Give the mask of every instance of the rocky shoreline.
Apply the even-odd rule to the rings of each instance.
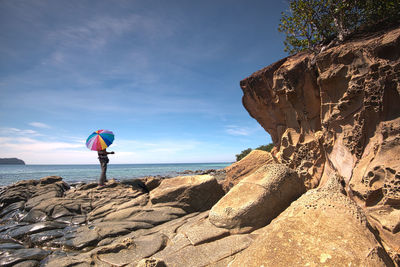
[[[240,83],[244,93],[243,103],[248,111],[272,137],[275,147],[271,153],[255,150],[244,158],[221,171],[211,171],[207,173],[184,172],[182,176],[165,179],[153,177],[128,181],[111,181],[99,188],[95,182],[69,185],[56,176],[46,177],[39,180],[22,181],[0,190],[0,266],[159,266],[230,266],[400,266],[400,27],[380,32],[372,33],[333,47],[327,47],[318,53],[300,53],[281,60],[255,73]]]
[[[263,162],[255,168],[247,162],[255,162],[262,154],[265,159],[271,158],[271,154],[263,151],[253,151],[246,158],[223,171],[226,175],[225,179],[208,174],[183,176],[166,179],[148,178],[122,182],[111,181],[101,188],[95,183],[69,185],[56,176],[45,177],[39,180],[22,181],[8,187],[0,193],[0,266],[228,266],[258,266],[267,259],[271,265],[288,266],[294,262],[286,261],[284,255],[289,251],[296,256],[296,250],[313,248],[312,252],[307,252],[306,257],[297,258],[302,265],[331,262],[347,264],[379,266],[390,266],[394,263],[380,243],[368,229],[368,223],[362,210],[346,196],[339,176],[332,177],[330,183],[319,189],[310,190],[304,195],[306,188],[296,172],[281,164]],[[222,188],[228,178],[237,175],[237,169],[245,170],[246,175],[226,193]],[[335,232],[341,233],[344,227],[343,237],[339,239],[329,236]],[[308,231],[312,232],[307,239],[301,237]],[[271,251],[265,252],[266,244],[270,244]],[[338,249],[334,255],[327,247]],[[352,250],[352,256],[345,253],[346,249]],[[359,239],[364,243],[358,247]]]

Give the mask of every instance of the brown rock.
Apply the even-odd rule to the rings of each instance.
[[[262,234],[253,242],[251,246],[242,253],[232,262],[230,266],[310,266],[393,266],[393,263],[385,250],[370,231],[365,215],[356,204],[343,194],[344,190],[340,184],[338,177],[334,177],[322,188],[310,190],[296,201],[270,224],[262,229]]]
[[[195,246],[200,244],[214,241],[222,238],[229,235],[229,231],[226,229],[216,227],[209,222],[208,218],[203,218],[205,219],[200,219],[193,222],[194,223],[189,223],[179,229],[178,233],[182,234],[189,240],[191,244]]]
[[[161,184],[155,189],[150,192],[150,200],[152,204],[160,203],[173,202],[181,203],[186,211],[190,212],[197,211],[203,211],[210,208],[222,197],[224,193],[221,186],[217,182],[215,178],[209,175],[200,175],[196,176],[184,176],[167,179],[162,180]]]
[[[218,227],[233,229],[247,228],[252,229],[261,227],[266,225],[303,193],[306,191],[303,182],[298,176],[296,172],[281,164],[271,164],[262,167],[252,174],[242,180],[234,187],[210,210],[209,219],[211,223]]]
[[[314,188],[326,182],[335,172],[344,177],[347,191],[364,209],[371,222],[377,229],[387,249],[400,256],[400,235],[380,223],[384,221],[394,221],[387,216],[396,216],[392,209],[398,209],[400,202],[399,190],[400,172],[400,27],[375,33],[361,35],[342,44],[328,48],[318,53],[300,53],[281,60],[253,74],[241,82],[243,93],[243,104],[248,111],[271,136],[277,149],[276,158],[298,172],[308,188]]]
[[[135,239],[131,240],[126,239],[124,244],[120,244],[107,246],[97,251],[94,257],[98,263],[96,264],[104,264],[110,266],[123,266],[129,264],[132,266],[136,266],[136,265],[141,259],[149,257],[165,247],[167,240],[165,236],[161,234],[154,234],[152,235],[143,236]]]
[[[160,258],[165,262],[167,266],[175,267],[182,266],[191,266],[195,267],[199,266],[207,266],[213,263],[221,260],[237,253],[248,247],[252,243],[252,238],[246,235],[232,235],[215,241],[198,245],[197,246],[187,245],[183,247],[175,252],[170,251],[166,250],[167,253],[163,252],[164,258],[157,254],[154,255],[155,258]]]
[[[276,159],[268,152],[260,150],[252,150],[248,155],[238,162],[236,162],[229,166],[225,168],[226,173],[226,177],[223,183],[223,187],[226,192],[228,191],[241,180],[245,177],[256,171],[259,168],[264,165],[274,163],[278,163]]]

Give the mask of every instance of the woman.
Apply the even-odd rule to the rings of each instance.
[[[100,162],[101,168],[101,175],[99,181],[99,185],[102,186],[107,182],[106,173],[107,169],[107,165],[109,161],[108,154],[116,154],[112,151],[113,152],[107,152],[105,148],[104,150],[102,150],[98,151],[98,158]]]

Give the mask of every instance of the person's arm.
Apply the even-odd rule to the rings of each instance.
[[[109,152],[106,153],[108,154],[115,154],[115,152],[113,151]]]

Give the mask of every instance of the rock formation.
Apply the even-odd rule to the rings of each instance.
[[[244,93],[243,103],[251,116],[255,118],[270,135],[277,149],[275,156],[283,163],[296,170],[303,179],[308,188],[314,188],[326,182],[329,177],[336,173],[344,178],[349,196],[353,197],[356,202],[363,207],[371,223],[379,232],[385,247],[394,255],[400,255],[400,219],[399,215],[400,203],[400,27],[382,32],[364,34],[337,46],[323,49],[318,53],[300,53],[281,60],[255,73],[241,82],[241,86]]]
[[[37,180],[23,181],[7,187],[0,191],[0,266],[6,266],[70,266],[132,266],[148,264],[158,266],[201,266],[220,263],[223,265],[237,253],[248,247],[254,239],[255,235],[238,235],[212,225],[208,220],[209,209],[223,196],[224,192],[213,176],[206,175],[169,178],[157,182],[152,179],[146,179],[142,181],[153,185],[149,194],[131,181],[120,183],[113,180],[103,187],[98,187],[96,183],[68,185],[60,177],[52,176]]]
[[[363,211],[351,200],[343,194],[343,189],[338,176],[332,176],[330,181],[321,188],[310,190],[296,201],[269,225],[260,230],[261,234],[251,246],[243,252],[231,263],[230,267],[253,266],[393,266],[392,261],[382,246],[375,238],[372,232],[368,229],[369,225]]]
[[[251,231],[266,225],[284,210],[297,198],[305,192],[304,182],[297,176],[296,172],[281,164],[270,164],[259,168],[257,171],[243,179],[235,186],[220,200],[210,209],[209,219],[211,223],[218,227],[229,229],[235,229],[243,231]]]

